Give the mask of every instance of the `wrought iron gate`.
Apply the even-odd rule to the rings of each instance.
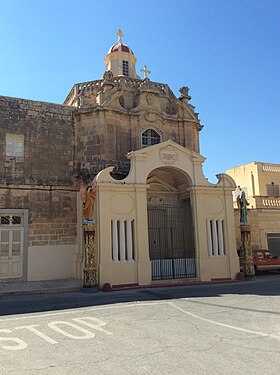
[[[191,278],[196,277],[195,254],[193,232],[193,227],[191,217],[190,205],[185,201],[177,205],[148,206],[149,253],[152,265],[152,280],[168,279]]]

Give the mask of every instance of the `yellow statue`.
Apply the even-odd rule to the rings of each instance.
[[[95,203],[96,195],[96,187],[95,185],[91,185],[87,187],[85,191],[84,192],[82,187],[80,190],[82,196],[83,208],[83,220],[85,224],[93,223],[94,203]]]

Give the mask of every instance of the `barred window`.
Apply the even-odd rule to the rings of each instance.
[[[123,60],[122,62],[123,66],[123,75],[125,76],[129,76],[129,70],[128,61]]]
[[[143,148],[157,144],[161,142],[160,136],[155,130],[151,129],[147,129],[143,134],[142,132],[142,146]]]

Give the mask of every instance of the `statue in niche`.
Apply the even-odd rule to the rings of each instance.
[[[94,205],[96,198],[96,186],[94,185],[88,185],[86,189],[82,188],[80,190],[83,206],[83,223],[86,224],[92,224],[96,221],[93,219],[94,209]]]
[[[245,192],[243,190],[240,197],[239,195],[237,198],[237,203],[240,213],[240,224],[248,224],[247,215],[247,206],[249,206],[249,202],[247,201]]]

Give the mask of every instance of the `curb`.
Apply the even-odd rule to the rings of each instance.
[[[15,291],[8,291],[4,292],[0,291],[0,297],[11,296],[27,295],[42,294],[64,293],[67,292],[75,292],[80,291],[81,286],[76,286],[78,287],[60,287],[48,289],[29,290]]]

